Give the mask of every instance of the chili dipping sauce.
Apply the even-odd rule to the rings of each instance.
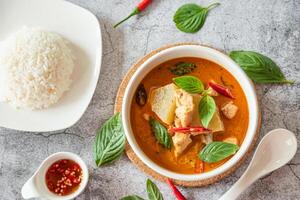
[[[75,162],[72,160],[65,159],[57,161],[50,166],[46,173],[45,181],[47,186],[50,191],[60,196],[63,196],[68,195],[76,191],[78,188],[81,182],[82,178],[82,170],[80,166]]]

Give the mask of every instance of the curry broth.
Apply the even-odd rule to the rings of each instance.
[[[179,62],[188,62],[195,63],[197,67],[193,72],[189,74],[198,77],[204,84],[206,86],[209,80],[213,80],[217,83],[221,84],[231,89],[231,90],[236,99],[230,99],[221,95],[214,97],[216,104],[219,109],[223,104],[232,100],[239,109],[235,117],[229,120],[220,113],[225,128],[225,132],[214,133],[214,141],[221,141],[227,137],[234,136],[239,140],[239,147],[244,139],[248,126],[249,116],[246,98],[237,80],[226,70],[220,66],[210,61],[203,59],[186,57],[188,58],[180,58],[168,61],[153,69],[142,81],[149,97],[150,89],[166,85],[172,82],[172,78],[177,77],[170,72],[169,68]],[[162,145],[158,144],[148,122],[143,118],[143,114],[146,113],[159,120],[152,111],[149,99],[143,107],[139,106],[133,99],[131,107],[131,123],[134,135],[140,147],[149,158],[159,165],[174,172],[186,174],[195,174],[195,165],[198,159],[198,153],[203,147],[201,141],[197,136],[193,137],[193,141],[185,151],[177,159],[173,154],[174,149],[169,150],[165,149]],[[204,168],[204,172],[210,171],[225,163],[227,159],[211,164],[205,163]]]

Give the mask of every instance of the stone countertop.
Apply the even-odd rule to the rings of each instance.
[[[172,21],[172,17],[176,9],[184,3],[195,2],[207,5],[212,1],[183,0],[179,1],[165,0],[155,0],[148,10],[133,18],[117,29],[113,29],[113,24],[127,15],[139,0],[70,0],[74,3],[86,8],[96,14],[101,24],[103,39],[103,59],[100,79],[94,96],[87,110],[79,122],[73,126],[63,131],[44,133],[34,133],[17,131],[0,128],[0,200],[22,199],[20,192],[23,184],[34,172],[44,158],[57,151],[70,151],[78,154],[88,163],[91,176],[89,184],[85,192],[76,199],[80,200],[97,199],[102,200],[119,199],[125,195],[134,194],[146,197],[145,183],[148,176],[138,170],[128,159],[125,155],[114,164],[99,168],[95,166],[92,153],[92,144],[94,140],[97,128],[112,115],[115,97],[119,84],[130,66],[147,53],[163,45],[181,42],[196,42],[209,45],[227,51],[240,49],[247,50],[253,50],[266,54],[277,62],[288,79],[297,80],[294,85],[257,85],[257,91],[262,111],[263,118],[260,138],[270,130],[281,127],[289,129],[295,133],[299,144],[300,140],[300,83],[300,0],[252,0],[220,1],[222,5],[211,11],[202,30],[195,34],[186,34],[177,30]],[[293,160],[287,165],[256,182],[244,193],[240,199],[247,200],[293,200],[300,199],[300,149]],[[188,199],[195,200],[207,199],[216,200],[238,179],[245,170],[249,162],[249,158],[236,172],[224,179],[210,186],[199,188],[181,188]],[[161,182],[155,181],[162,192],[166,200],[175,199],[167,185]]]

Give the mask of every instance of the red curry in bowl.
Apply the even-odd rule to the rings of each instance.
[[[161,64],[148,73],[142,81],[136,92],[136,95],[131,104],[131,124],[134,135],[138,144],[145,154],[153,161],[159,165],[171,171],[183,174],[192,174],[208,172],[218,167],[227,161],[238,149],[245,137],[248,127],[249,115],[247,103],[245,95],[241,87],[238,82],[227,70],[215,63],[204,59],[185,57],[171,60]],[[184,90],[177,78],[183,79],[187,76],[190,78],[198,79],[202,84],[204,89],[200,92],[196,92],[192,90]],[[207,116],[203,115],[206,107],[202,108],[204,98],[212,100],[215,106],[214,113],[211,119],[207,121]],[[221,150],[213,155],[215,149]],[[221,156],[220,152],[226,154]],[[161,132],[164,132],[162,139]]]

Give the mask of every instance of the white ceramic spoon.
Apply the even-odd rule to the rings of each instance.
[[[273,171],[283,166],[287,163],[293,158],[296,153],[297,149],[297,141],[295,135],[291,132],[285,129],[276,129],[271,131],[266,135],[263,138],[259,144],[253,157],[248,167],[244,173],[238,181],[232,186],[230,190],[225,193],[219,200],[234,200],[248,187],[253,183],[260,178]]]

